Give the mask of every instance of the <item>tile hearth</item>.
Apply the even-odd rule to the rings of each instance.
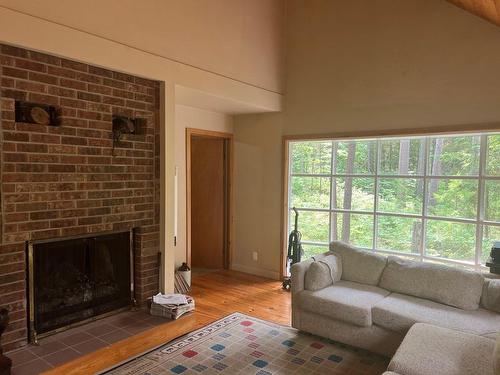
[[[22,375],[37,374],[55,367],[74,359],[105,347],[109,345],[167,322],[167,319],[151,316],[145,310],[129,311],[120,313],[41,339],[39,346],[29,345],[20,349],[5,354],[12,359],[13,363],[12,375]]]

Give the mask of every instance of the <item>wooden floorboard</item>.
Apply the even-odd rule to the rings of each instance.
[[[94,374],[168,342],[174,339],[204,326],[211,322],[235,312],[239,312],[284,325],[290,325],[291,311],[290,293],[281,289],[281,282],[238,272],[225,270],[193,276],[193,286],[191,294],[195,299],[196,311],[175,321],[169,322],[74,360],[44,373],[54,375]]]

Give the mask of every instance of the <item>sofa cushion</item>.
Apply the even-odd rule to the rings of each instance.
[[[438,302],[468,310],[476,310],[479,306],[481,296],[484,282],[484,278],[479,272],[471,271],[443,265],[408,260],[393,256],[389,256],[386,268],[384,270],[380,282],[380,287],[394,292],[411,295],[432,300]]]
[[[342,264],[339,258],[335,255],[329,255],[319,260],[312,263],[309,267],[305,275],[305,289],[312,291],[322,289],[340,280],[342,272]]]
[[[481,299],[481,305],[487,309],[500,313],[500,279],[486,279],[484,284],[483,291]]]
[[[408,333],[389,364],[388,370],[406,375],[493,375],[493,353],[494,341],[479,336],[425,324],[415,324]]]
[[[360,326],[368,326],[372,325],[372,308],[375,304],[383,299],[389,292],[378,287],[346,281],[341,280],[333,285],[317,291],[309,291],[305,290],[298,295],[299,305],[301,309]]]
[[[479,309],[474,311],[463,310],[431,301],[415,297],[393,293],[383,300],[378,302],[372,309],[372,315],[373,323],[388,329],[399,332],[404,333],[409,330],[412,325],[416,323],[428,323],[443,327],[472,333],[485,336],[490,337],[500,330],[500,315],[496,313],[483,309]]]
[[[377,286],[383,271],[386,265],[386,257],[378,254],[360,249],[340,241],[333,241],[330,245],[330,250],[335,254],[339,254],[341,258],[343,271],[342,272],[342,280],[355,282]]]

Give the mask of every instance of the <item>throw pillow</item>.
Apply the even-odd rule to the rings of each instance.
[[[314,291],[322,289],[340,280],[342,272],[342,264],[339,258],[334,255],[328,255],[315,262],[311,263],[305,275],[305,289],[307,290]]]

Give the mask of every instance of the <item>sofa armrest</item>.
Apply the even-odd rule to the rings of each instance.
[[[302,261],[298,263],[293,264],[290,271],[291,273],[291,291],[292,295],[295,295],[303,290],[304,290],[304,284],[305,276],[306,272],[313,261],[312,259],[307,259],[309,260]]]
[[[305,275],[309,267],[313,262],[312,258],[304,261],[292,265],[290,270],[291,274],[291,285],[290,289],[291,293],[292,321],[292,326],[295,328],[300,329],[300,308],[298,304],[298,294],[304,290],[305,279]]]
[[[310,266],[314,261],[313,259],[308,259],[292,265],[290,270],[291,274],[291,292],[292,322],[292,326],[298,329],[301,329],[300,316],[300,307],[298,303],[298,294],[305,290],[305,275]],[[316,261],[332,253],[328,252],[327,253],[316,256]]]

